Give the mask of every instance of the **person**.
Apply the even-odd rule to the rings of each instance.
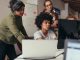
[[[58,16],[60,12],[58,8],[53,7],[53,4],[51,0],[45,0],[44,3],[44,8],[43,12],[49,13],[49,14],[53,16],[53,20],[55,24],[56,23],[57,24]],[[57,25],[54,26],[55,28],[56,26]]]
[[[28,37],[24,29],[22,22],[22,17],[24,13],[24,10],[25,6],[23,2],[18,0],[19,1],[15,0],[10,0],[10,7],[11,11],[8,16],[3,19],[0,23],[0,60],[4,60],[5,58],[6,53],[9,58],[9,60],[12,60],[17,57],[16,52],[15,54],[14,44],[16,44],[18,40],[21,44],[22,43],[22,39],[24,39]]]
[[[66,19],[71,20],[77,20],[77,19],[74,15],[70,14],[69,14]]]
[[[51,0],[45,0],[44,3],[44,8],[43,12],[48,13],[52,16],[53,16],[53,24],[51,26],[52,28],[51,29],[55,31],[56,35],[58,35],[58,33],[56,33],[56,31],[58,28],[58,16],[60,13],[59,9],[58,9],[54,7],[53,8],[53,4]]]
[[[51,40],[56,39],[56,36],[54,32],[50,30],[50,27],[52,23],[52,16],[46,13],[40,13],[36,18],[35,22],[36,26],[40,29],[34,33],[34,39],[37,40],[41,40],[39,39],[44,40]]]

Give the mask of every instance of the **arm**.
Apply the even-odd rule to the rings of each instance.
[[[21,43],[22,43],[22,39],[24,39],[24,38],[23,34],[19,31],[15,23],[15,20],[12,16],[8,18],[7,21],[7,25],[9,29],[13,34],[19,41]]]
[[[23,26],[22,26],[20,31],[22,32],[22,33],[25,37],[27,40],[29,38]]]
[[[23,26],[22,24],[20,30],[23,34],[23,35],[28,37],[28,36],[26,32],[24,27]]]
[[[20,30],[21,32],[25,37],[27,40],[29,38],[26,32],[22,22],[22,17],[21,19],[20,23],[21,22],[20,26]]]

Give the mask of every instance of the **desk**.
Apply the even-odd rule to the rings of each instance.
[[[65,51],[63,49],[56,52],[56,57],[58,55],[61,54],[61,55],[54,59],[47,59],[47,60],[63,60],[63,54],[61,54],[63,52]],[[13,60],[32,60],[32,59],[23,59],[24,56],[23,55],[21,55],[15,59]],[[36,60],[38,60],[37,58]],[[40,58],[39,60],[41,60]],[[34,59],[33,59],[34,60]]]

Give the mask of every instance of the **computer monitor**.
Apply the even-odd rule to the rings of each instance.
[[[80,60],[80,40],[75,40],[77,39],[71,40],[73,39],[67,39],[66,41],[65,39],[65,43],[64,56],[64,60]]]
[[[58,31],[59,35],[58,33],[58,43],[57,48],[60,49],[64,48],[64,45],[65,39],[78,39],[79,38],[78,33],[79,28],[78,30],[79,25],[78,27],[79,23],[78,22],[80,21],[74,20],[70,20],[64,19],[60,19],[58,23],[59,24],[58,27],[59,30]]]

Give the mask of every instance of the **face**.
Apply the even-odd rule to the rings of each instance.
[[[52,3],[50,1],[46,1],[45,4],[45,8],[47,12],[50,12],[52,9]]]
[[[43,30],[47,30],[48,31],[50,27],[50,21],[45,20],[43,21],[41,26]]]
[[[23,16],[24,12],[24,8],[23,6],[20,10],[16,11],[15,12],[16,15],[19,16]]]

